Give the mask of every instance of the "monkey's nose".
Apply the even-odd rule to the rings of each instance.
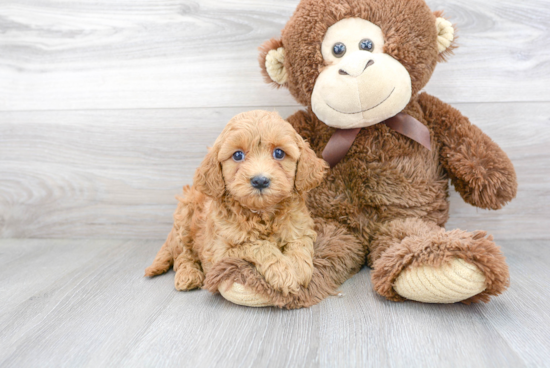
[[[256,176],[251,179],[251,184],[254,188],[259,189],[261,190],[269,187],[270,185],[270,179],[266,178],[268,177],[263,176],[259,175],[261,176]]]
[[[368,67],[373,65],[374,61],[373,60],[369,60],[364,67],[360,68],[361,67],[357,68],[357,65],[350,65],[345,68],[340,69],[339,72],[340,75],[350,75],[354,77],[357,77],[363,73]]]

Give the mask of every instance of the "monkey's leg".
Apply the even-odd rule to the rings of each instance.
[[[374,267],[371,275],[375,290],[381,295],[391,300],[400,301],[408,299],[426,303],[487,302],[490,298],[503,292],[509,284],[509,272],[503,256],[491,237],[480,231],[472,233],[460,230],[447,231],[433,223],[414,218],[414,219],[395,220],[381,226],[372,243],[368,261]]]
[[[315,305],[328,296],[336,294],[337,288],[359,270],[365,261],[365,252],[364,247],[355,237],[351,235],[340,225],[333,223],[329,223],[321,219],[316,219],[317,240],[314,244],[313,275],[308,287],[301,286],[298,293],[286,295],[276,291],[264,280],[256,269],[247,262],[239,259],[230,258],[220,262],[209,271],[203,287],[213,292],[219,291],[224,298],[236,304],[255,307],[262,306],[275,306],[283,308],[294,309]]]

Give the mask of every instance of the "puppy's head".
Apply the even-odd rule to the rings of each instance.
[[[296,132],[289,123],[283,120],[276,112],[253,111],[238,115],[230,121],[216,141],[196,173],[194,180],[195,187],[205,194],[214,198],[219,198],[227,192],[245,207],[254,210],[263,210],[289,197],[295,192],[301,193],[309,191],[321,183],[328,166],[323,160],[318,158],[309,146]]]

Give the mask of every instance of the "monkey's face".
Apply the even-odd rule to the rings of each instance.
[[[294,14],[285,27],[280,39],[270,39],[261,47],[260,64],[265,80],[279,87],[286,87],[299,103],[311,108],[320,120],[332,127],[343,128],[366,127],[383,121],[403,111],[407,105],[427,84],[438,62],[446,59],[455,47],[453,25],[442,17],[442,11],[432,13],[424,0],[301,0]]]
[[[313,112],[326,124],[336,128],[346,129],[366,127],[380,122],[397,114],[405,108],[412,97],[411,78],[405,67],[391,56],[384,53],[384,37],[381,29],[369,21],[358,18],[347,18],[336,23],[329,28],[323,40],[321,50],[325,65],[315,83],[311,100]]]

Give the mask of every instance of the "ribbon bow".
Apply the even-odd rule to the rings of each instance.
[[[419,143],[431,151],[431,141],[429,129],[419,121],[410,115],[404,113],[400,113],[382,122],[395,131]],[[354,129],[339,129],[332,135],[323,152],[322,156],[324,160],[328,162],[331,168],[337,165],[346,155],[353,144],[357,136],[362,128]]]

